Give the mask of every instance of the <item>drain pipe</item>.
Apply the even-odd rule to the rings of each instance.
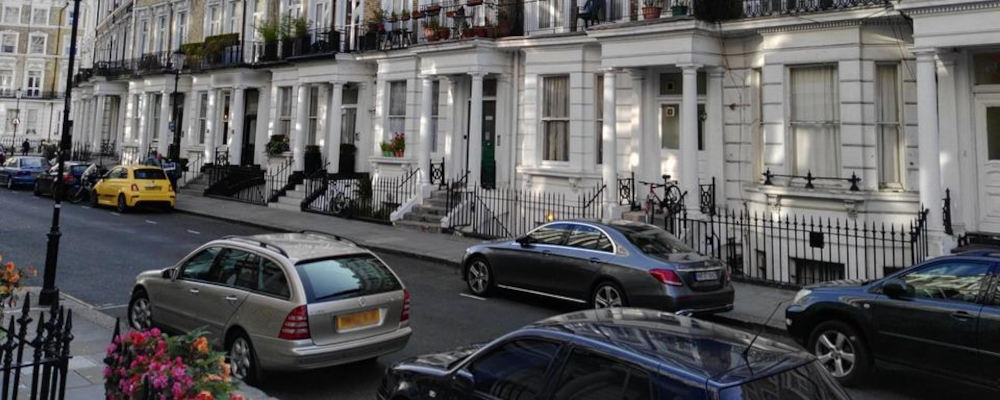
[[[512,78],[511,105],[511,110],[513,118],[510,137],[507,141],[508,145],[511,149],[510,154],[510,167],[509,182],[512,188],[517,188],[517,144],[519,139],[520,113],[519,93],[520,85],[520,75],[521,49],[516,49],[514,57],[514,73]]]

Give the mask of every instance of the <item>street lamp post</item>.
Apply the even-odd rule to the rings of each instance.
[[[169,158],[174,162],[180,162],[180,152],[181,140],[179,114],[179,109],[177,104],[178,98],[178,94],[179,80],[182,72],[185,54],[180,48],[173,53],[171,62],[175,73],[175,84],[172,105],[173,106],[172,117],[173,124],[172,129],[173,136],[172,139],[172,147],[170,150]]]
[[[70,133],[73,123],[70,119],[71,96],[72,90],[74,65],[76,56],[80,6],[81,0],[73,0],[73,19],[72,23],[70,51],[67,67],[66,82],[66,94],[64,100],[63,121],[58,154],[57,179],[54,180],[54,201],[52,223],[48,235],[47,247],[42,289],[39,298],[39,304],[44,305],[58,304],[59,290],[55,287],[56,272],[58,261],[58,253],[61,234],[59,224],[60,219],[61,203],[59,193],[63,192],[64,183],[62,178],[65,168],[65,157],[70,148],[71,137]]]
[[[12,137],[11,148],[12,154],[16,154],[16,149],[17,147],[16,136],[19,124],[20,124],[20,110],[19,106],[21,97],[21,88],[17,88],[15,92],[16,102],[15,112],[15,116],[11,118],[10,122],[13,126],[13,133]]]

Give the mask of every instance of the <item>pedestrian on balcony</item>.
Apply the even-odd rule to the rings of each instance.
[[[22,143],[22,156],[27,156],[31,148],[31,147],[30,143],[28,139],[25,139]]]

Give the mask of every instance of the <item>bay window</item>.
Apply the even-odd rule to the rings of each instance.
[[[838,71],[836,66],[822,66],[795,67],[790,69],[790,127],[795,175],[805,175],[811,172],[813,176],[824,177],[839,177],[840,151],[839,88]]]
[[[547,161],[569,161],[569,76],[552,76],[543,78],[543,86],[542,135],[544,140],[543,151],[543,159]]]

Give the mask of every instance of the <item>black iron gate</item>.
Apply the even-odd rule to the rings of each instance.
[[[50,309],[47,316],[44,311],[37,313],[37,322],[34,328],[30,326],[33,321],[30,307],[31,295],[26,293],[19,318],[11,315],[6,327],[0,328],[4,337],[0,346],[0,359],[2,359],[2,393],[0,399],[4,400],[21,398],[36,399],[65,399],[70,349],[70,344],[73,339],[72,330],[72,310],[66,310],[55,303]],[[31,329],[34,337],[30,339]],[[30,378],[30,382],[21,380]]]

